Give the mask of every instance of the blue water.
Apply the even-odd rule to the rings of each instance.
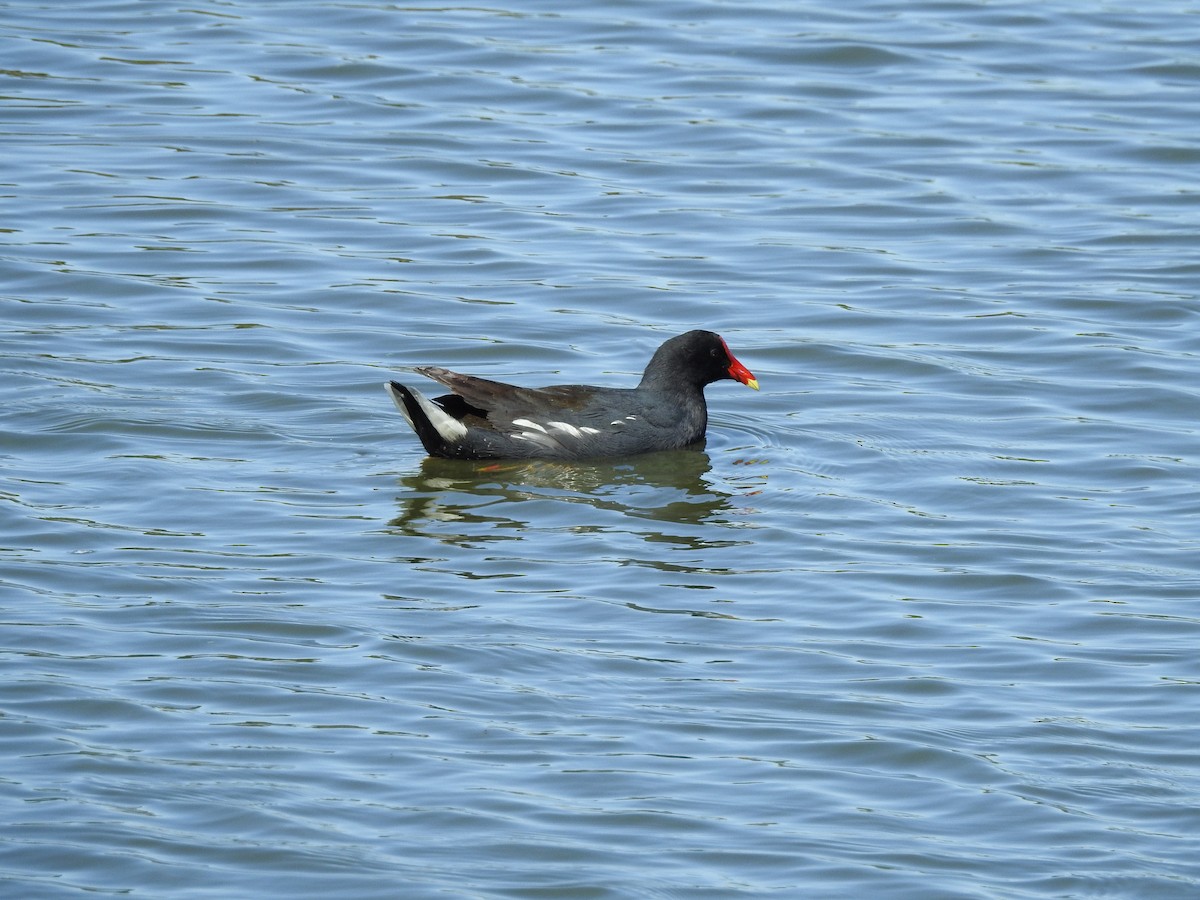
[[[718,1],[442,7],[228,0],[201,6],[97,2],[0,4],[0,372],[0,888],[7,897],[706,898],[1193,898],[1200,895],[1200,446],[1199,166],[1200,10],[1173,5],[873,1],[852,5]],[[706,449],[587,464],[475,464],[428,460],[381,387],[429,363],[530,385],[571,381],[630,386],[662,339],[697,326],[721,332],[764,389],[713,384]]]

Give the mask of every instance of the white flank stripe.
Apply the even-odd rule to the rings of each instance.
[[[561,422],[549,422],[548,425],[552,428],[563,431],[573,437],[578,438],[582,436],[579,429],[569,423]]]
[[[530,432],[526,431],[513,434],[513,438],[519,440],[528,441],[548,449],[553,450],[559,449],[562,446],[551,436],[541,432]]]
[[[528,419],[520,418],[522,419],[514,419],[512,424],[521,427],[535,430],[539,432],[546,433],[546,428],[539,424]]]

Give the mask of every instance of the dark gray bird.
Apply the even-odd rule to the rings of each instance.
[[[448,388],[451,393],[431,399],[393,380],[385,387],[431,456],[460,459],[579,459],[620,456],[683,448],[699,443],[705,436],[708,415],[703,389],[715,380],[732,379],[758,390],[757,378],[731,354],[726,342],[714,332],[694,330],[665,341],[653,355],[637,388],[621,389],[581,385],[558,385],[540,388],[526,388],[453,372],[437,366],[418,367],[413,370]]]

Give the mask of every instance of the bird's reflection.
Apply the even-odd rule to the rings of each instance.
[[[718,520],[732,511],[731,492],[717,489],[712,482],[710,457],[703,451],[687,450],[649,454],[625,459],[587,462],[531,461],[464,461],[426,458],[417,471],[398,480],[403,490],[398,496],[399,513],[389,524],[403,533],[422,535],[453,543],[473,544],[521,539],[526,528],[542,526],[534,510],[520,501],[551,501],[587,505],[600,510],[618,511],[629,517],[681,525],[695,525]],[[658,530],[646,539],[677,539]],[[553,525],[563,525],[562,516],[550,515]]]

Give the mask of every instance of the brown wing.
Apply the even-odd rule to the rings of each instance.
[[[583,409],[599,389],[585,386],[559,385],[543,388],[527,388],[455,372],[438,366],[421,366],[413,370],[448,388],[471,407],[483,411],[494,424],[529,416],[561,419]]]

